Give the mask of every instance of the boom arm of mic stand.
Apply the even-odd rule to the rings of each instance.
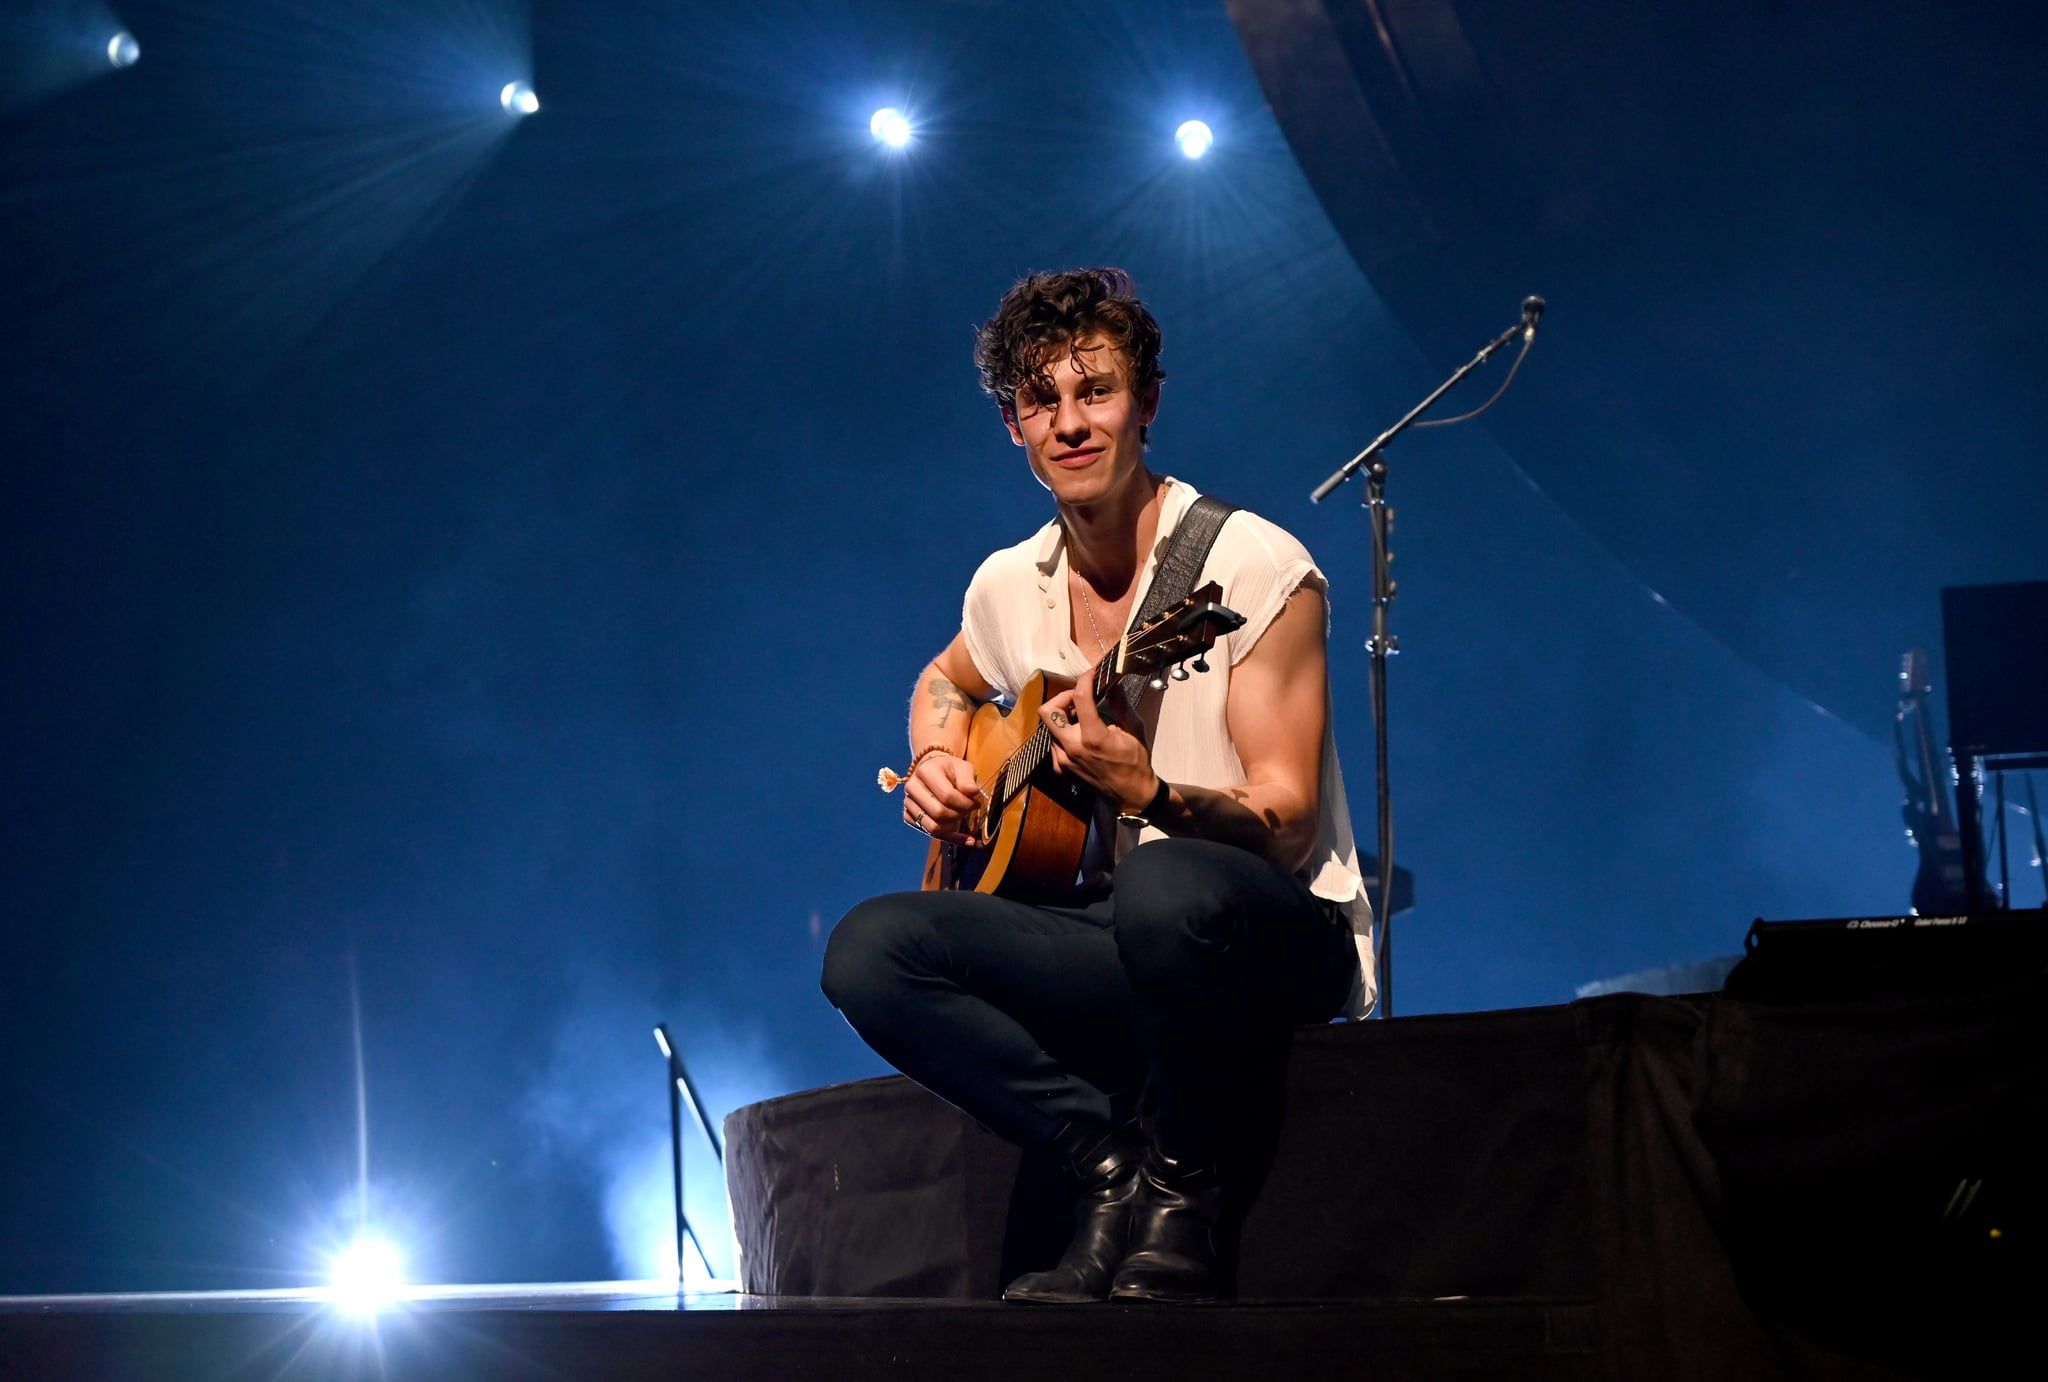
[[[1485,362],[1517,335],[1535,328],[1526,318],[1499,335],[1399,420],[1328,477],[1311,492],[1311,502],[1320,503],[1361,469],[1373,455],[1406,430],[1470,373]]]

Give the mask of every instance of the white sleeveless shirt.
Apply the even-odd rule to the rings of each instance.
[[[1223,603],[1246,619],[1209,656],[1211,671],[1176,682],[1146,702],[1154,770],[1165,780],[1222,790],[1244,784],[1247,778],[1228,735],[1225,711],[1231,669],[1244,659],[1295,591],[1306,584],[1327,596],[1327,581],[1300,542],[1280,527],[1248,511],[1237,510],[1220,530],[1196,583],[1219,582]],[[1095,662],[1073,643],[1064,529],[1055,519],[1023,542],[991,554],[977,570],[965,596],[962,628],[968,656],[999,698],[1009,704],[1034,673],[1044,669],[1079,679]],[[1359,977],[1344,1007],[1347,1017],[1364,1017],[1377,999],[1371,906],[1361,877],[1337,754],[1327,685],[1326,714],[1321,754],[1320,817],[1313,849],[1299,876],[1315,895],[1339,905],[1350,921],[1359,958]],[[1155,544],[1141,575],[1132,610],[1141,607],[1168,541],[1198,494],[1191,486],[1167,476]],[[1158,828],[1123,826],[1114,830],[1116,858],[1146,839],[1165,837]]]

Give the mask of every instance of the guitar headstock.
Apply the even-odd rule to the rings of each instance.
[[[1186,680],[1190,661],[1197,673],[1209,670],[1205,655],[1217,639],[1245,624],[1243,616],[1221,604],[1221,585],[1212,580],[1132,633],[1118,649],[1114,670],[1118,674],[1150,674],[1155,688],[1164,688],[1161,670],[1170,667],[1173,680]]]
[[[1902,655],[1899,679],[1899,700],[1902,707],[1925,701],[1931,693],[1932,688],[1927,655],[1922,649],[1912,648]]]

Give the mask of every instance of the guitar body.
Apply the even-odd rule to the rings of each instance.
[[[1085,782],[1053,771],[1051,735],[1038,717],[1044,701],[1078,685],[1075,680],[1041,670],[1029,680],[1010,709],[984,704],[971,717],[966,754],[982,791],[982,805],[969,827],[986,844],[963,846],[933,841],[921,880],[924,890],[976,891],[1034,903],[1057,904],[1072,900],[1098,795]],[[1163,692],[1170,681],[1209,670],[1204,657],[1217,638],[1243,625],[1243,617],[1220,604],[1221,586],[1212,580],[1126,636],[1091,670],[1087,693],[1107,717],[1113,695],[1134,706],[1144,685]],[[893,791],[904,779],[885,769],[877,784]]]
[[[1904,812],[1908,835],[1919,848],[1919,862],[1909,895],[1911,910],[1918,916],[1954,915],[1968,910],[1967,874],[1963,862],[1960,833],[1952,826],[1947,827],[1935,814],[1916,811],[1909,803]]]
[[[1031,774],[1020,791],[977,822],[988,843],[985,847],[959,846],[937,841],[930,847],[922,880],[923,889],[977,891],[1030,902],[1058,903],[1070,897],[1083,855],[1096,793],[1077,779],[1054,773],[1049,759]],[[1045,700],[1075,685],[1072,679],[1042,671],[1031,678],[1011,709],[991,704],[977,708],[970,725],[966,756],[989,800],[1008,763],[1040,728],[1038,713]]]

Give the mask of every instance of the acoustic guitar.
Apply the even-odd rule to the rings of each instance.
[[[1022,688],[1013,707],[986,704],[974,712],[965,755],[982,786],[982,805],[968,822],[968,832],[986,843],[969,846],[934,840],[923,873],[924,890],[975,890],[1025,901],[1058,903],[1072,895],[1096,801],[1095,791],[1075,777],[1052,770],[1051,737],[1038,715],[1043,702],[1076,684],[1072,678],[1040,670]],[[1110,717],[1112,699],[1135,696],[1147,685],[1159,689],[1209,667],[1204,657],[1217,638],[1243,625],[1243,617],[1220,604],[1221,586],[1213,580],[1121,640],[1089,675],[1090,690],[1103,714]]]

